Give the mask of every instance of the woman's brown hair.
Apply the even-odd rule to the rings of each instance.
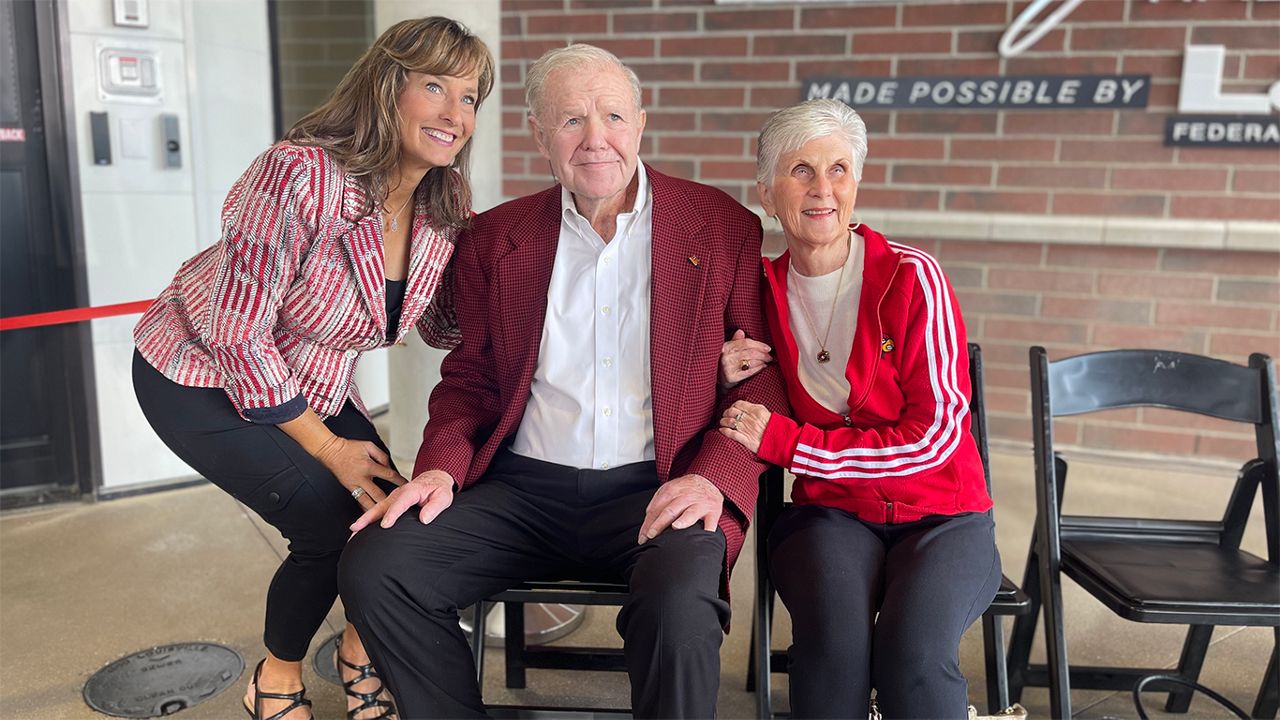
[[[384,200],[398,176],[401,148],[397,104],[410,72],[450,76],[476,75],[478,79],[476,110],[491,91],[494,80],[494,62],[486,44],[460,23],[442,16],[401,21],[384,32],[345,75],[326,102],[296,122],[283,139],[296,144],[321,147],[333,154],[347,172],[358,179],[368,195],[367,213]],[[430,169],[419,186],[426,195],[428,214],[434,224],[458,227],[466,226],[470,219],[471,195],[469,177],[470,141],[459,152],[453,166]]]

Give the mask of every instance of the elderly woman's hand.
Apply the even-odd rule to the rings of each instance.
[[[732,339],[723,344],[720,361],[719,376],[720,387],[727,389],[731,388],[761,371],[768,363],[772,362],[771,347],[763,342],[747,338],[743,330],[739,329],[734,334]]]
[[[720,420],[720,433],[740,443],[754,454],[758,452],[765,429],[771,417],[771,412],[762,405],[738,399],[727,409]]]

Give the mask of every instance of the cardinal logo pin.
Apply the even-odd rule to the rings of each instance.
[[[886,353],[891,352],[895,349],[895,344],[892,338],[886,337],[882,339],[881,348],[882,353]]]

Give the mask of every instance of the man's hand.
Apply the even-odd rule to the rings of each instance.
[[[418,475],[411,481],[397,488],[387,497],[368,510],[349,527],[353,533],[358,532],[381,518],[380,525],[384,528],[390,527],[408,510],[415,505],[420,505],[419,519],[424,524],[430,523],[442,512],[451,505],[454,493],[454,481],[450,474],[441,470],[428,470]]]
[[[667,482],[660,487],[647,507],[645,517],[639,532],[638,545],[654,538],[670,526],[676,529],[683,529],[701,521],[705,530],[713,531],[717,528],[719,518],[723,510],[724,496],[708,479],[696,474],[690,474]]]

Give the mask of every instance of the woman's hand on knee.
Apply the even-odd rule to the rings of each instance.
[[[403,484],[370,508],[350,526],[353,534],[379,520],[382,528],[390,527],[407,511],[415,505],[420,506],[419,519],[424,525],[432,522],[437,516],[451,505],[454,494],[454,481],[450,474],[441,470],[428,470],[418,475],[410,482]]]
[[[372,479],[380,478],[398,485],[405,485],[406,479],[390,466],[390,460],[386,453],[373,442],[353,440],[333,435],[316,453],[316,457],[333,473],[338,482],[352,494],[363,509],[368,510],[387,497]]]

